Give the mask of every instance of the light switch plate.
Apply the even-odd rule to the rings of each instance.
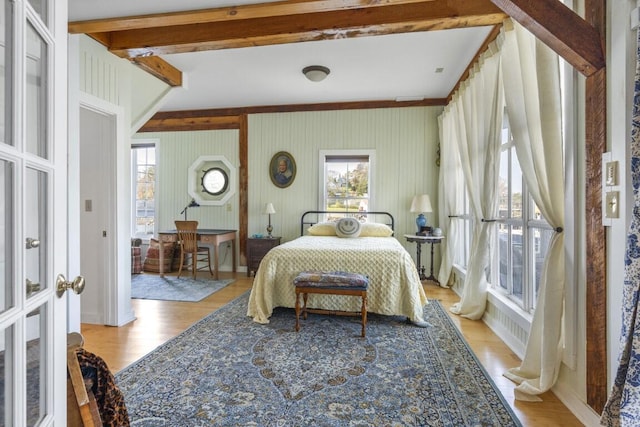
[[[606,205],[605,214],[607,218],[619,218],[619,192],[617,191],[606,192]]]

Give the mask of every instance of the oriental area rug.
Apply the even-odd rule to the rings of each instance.
[[[248,293],[218,310],[116,375],[116,381],[124,395],[133,426],[155,427],[186,426],[522,426],[438,302],[433,301],[425,307],[425,318],[430,325],[422,328],[406,323],[404,318],[369,315],[366,338],[360,338],[360,318],[309,314],[308,320],[301,320],[301,332],[294,332],[295,316],[293,309],[277,309],[267,325],[257,324],[246,316]]]
[[[137,299],[146,299],[195,302],[199,301],[230,284],[234,281],[233,279],[217,280],[199,277],[194,281],[190,275],[180,277],[165,275],[164,277],[154,274],[142,274],[131,275],[131,297]]]

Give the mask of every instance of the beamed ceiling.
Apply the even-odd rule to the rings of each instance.
[[[110,52],[127,59],[172,86],[179,88],[170,95],[163,110],[220,110],[221,114],[245,112],[306,110],[426,105],[444,105],[467,75],[476,58],[498,34],[502,21],[510,14],[527,26],[587,76],[605,65],[597,31],[556,0],[545,0],[534,2],[493,0],[397,0],[375,1],[349,0],[294,0],[185,11],[103,17],[70,22],[69,33],[85,33],[107,47]],[[315,63],[328,66],[333,72],[322,83],[310,83],[302,77],[301,68]],[[70,11],[87,4],[78,0],[70,0]],[[92,16],[89,11],[78,16]]]

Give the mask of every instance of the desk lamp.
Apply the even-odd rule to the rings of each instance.
[[[420,213],[416,219],[417,231],[419,234],[424,226],[425,228],[427,224],[427,218],[422,214],[432,212],[432,208],[430,200],[429,195],[424,194],[422,195],[417,195],[413,198],[410,210],[410,212],[415,213]]]
[[[194,200],[196,199],[192,199],[188,205],[180,212],[180,214],[184,214],[184,219],[186,222],[187,218],[187,212],[188,208],[197,207],[201,206]]]

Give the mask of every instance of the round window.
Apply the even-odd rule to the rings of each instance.
[[[216,196],[224,193],[227,189],[229,183],[227,173],[222,169],[218,167],[214,167],[204,171],[201,182],[203,190],[207,193]]]

